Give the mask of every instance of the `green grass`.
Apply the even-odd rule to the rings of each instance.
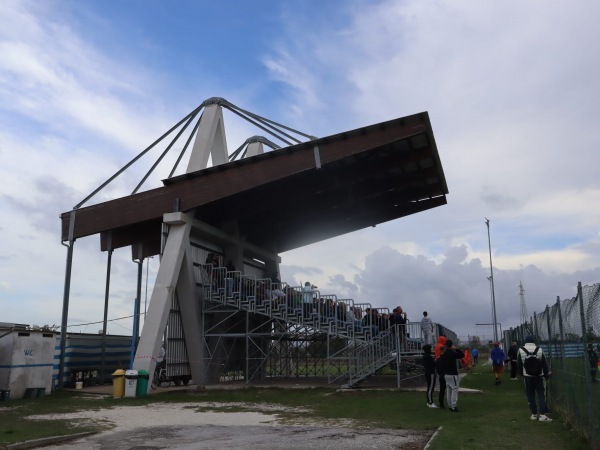
[[[461,387],[481,389],[483,393],[460,393],[458,405],[461,412],[453,415],[445,410],[426,408],[425,392],[386,390],[356,390],[341,392],[326,388],[304,389],[252,388],[239,390],[190,392],[174,392],[133,399],[91,399],[76,392],[59,392],[36,400],[12,400],[0,404],[0,446],[36,438],[99,430],[105,425],[76,426],[72,421],[30,421],[22,419],[33,414],[61,413],[128,405],[142,405],[157,402],[197,402],[200,410],[204,401],[266,403],[309,408],[313,413],[288,413],[282,416],[291,422],[298,418],[325,419],[353,419],[358,421],[358,426],[421,430],[430,435],[441,426],[441,430],[432,443],[430,449],[486,449],[492,446],[496,449],[526,448],[531,449],[564,449],[575,450],[588,448],[588,444],[557,418],[551,424],[531,421],[522,381],[510,381],[506,373],[500,386],[494,386],[494,377],[489,367],[477,366],[473,372],[461,381]],[[239,406],[234,406],[233,410],[239,410]]]

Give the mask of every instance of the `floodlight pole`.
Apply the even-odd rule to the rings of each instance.
[[[494,284],[493,271],[492,258],[491,245],[489,219],[485,218],[486,222],[487,229],[488,235],[489,255],[490,263],[490,277],[489,277],[491,285],[492,308],[493,328],[494,342],[498,342],[497,329],[496,309],[495,302],[495,295]]]

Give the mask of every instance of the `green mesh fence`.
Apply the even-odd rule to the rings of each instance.
[[[545,354],[552,373],[547,383],[548,400],[553,412],[561,414],[570,425],[589,440],[590,448],[600,449],[600,380],[597,356],[600,351],[600,284],[582,287],[579,282],[576,297],[563,300],[557,298],[555,303],[531,317],[530,321],[504,333],[505,346],[515,341],[522,345],[526,336],[533,335]]]

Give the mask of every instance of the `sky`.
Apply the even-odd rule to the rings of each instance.
[[[600,3],[590,0],[572,2],[520,1],[489,2],[396,0],[265,1],[51,0],[5,0],[0,3],[0,299],[0,322],[59,326],[62,314],[67,249],[60,241],[60,213],[67,212],[208,97],[222,97],[239,107],[313,135],[321,137],[425,111],[429,113],[449,192],[445,206],[281,254],[281,279],[292,285],[310,281],[322,292],[390,308],[400,305],[407,311],[409,320],[418,321],[426,309],[432,319],[455,331],[462,340],[473,334],[491,339],[493,322],[490,282],[490,242],[497,322],[503,331],[520,324],[520,282],[529,315],[576,294],[578,281],[585,285],[600,283],[600,148],[600,55],[598,51]],[[99,250],[99,236],[76,240],[69,303],[69,331],[95,333],[102,328],[107,255]],[[108,330],[110,334],[130,334],[138,268],[127,248],[113,253]],[[95,196],[90,204],[130,194],[152,162],[134,169]],[[226,112],[225,125],[230,153],[248,137],[260,133]],[[154,257],[144,264],[143,308],[147,307],[158,262]],[[160,186],[171,165],[149,179],[143,190]]]

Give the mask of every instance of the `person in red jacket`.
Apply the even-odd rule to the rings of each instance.
[[[434,352],[434,356],[436,360],[440,357],[440,351],[441,347],[444,347],[446,342],[446,337],[442,335],[438,337],[438,343],[436,344]]]
[[[461,360],[461,362],[465,370],[468,371],[471,369],[471,360],[470,351],[467,349],[464,350],[464,355],[465,355]]]

